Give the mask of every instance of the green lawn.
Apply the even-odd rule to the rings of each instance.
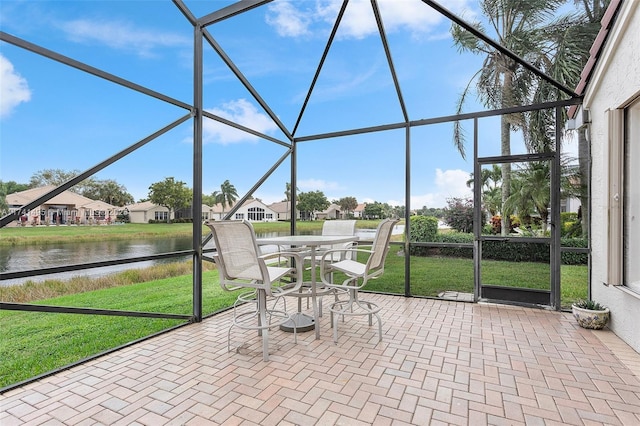
[[[0,328],[2,332],[0,343],[0,388],[66,365],[179,324],[184,321],[177,320],[140,318],[112,316],[44,313],[0,310]],[[192,314],[192,278],[189,275],[59,297],[37,302],[48,305],[82,307],[182,314]],[[222,291],[218,284],[217,271],[204,272],[203,285],[203,313],[209,314],[231,305],[235,299],[235,294]]]
[[[62,225],[40,226],[10,227],[0,228],[0,245],[29,244],[47,244],[53,241],[57,243],[87,241],[179,237],[187,237],[192,235],[192,223],[178,223],[168,224],[162,223],[160,224],[131,224],[92,226],[70,226]],[[288,232],[290,228],[290,222],[260,222],[252,224],[257,232]],[[322,228],[323,221],[298,221],[296,225],[298,232],[314,231]],[[361,229],[375,229],[379,221],[357,220],[357,227]],[[203,226],[203,235],[209,234],[209,227]]]

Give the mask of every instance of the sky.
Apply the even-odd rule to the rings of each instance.
[[[341,4],[332,0],[276,1],[207,27],[208,31],[287,130],[300,137],[403,122],[402,111],[369,0],[351,0],[303,114],[302,108]],[[38,170],[55,169],[84,171],[188,114],[187,110],[41,56],[8,43],[0,42],[0,180],[26,183]],[[3,0],[0,4],[0,28],[3,32],[188,104],[193,104],[194,67],[193,27],[173,2],[149,0],[75,1]],[[473,169],[473,152],[469,141],[465,160],[453,145],[453,124],[447,123],[413,128],[408,152],[403,129],[299,142],[296,160],[298,191],[322,191],[330,201],[350,196],[362,203],[376,201],[396,206],[405,204],[405,159],[411,156],[411,208],[444,207],[448,198],[472,196],[467,182]],[[404,104],[411,120],[453,115],[460,95],[481,66],[483,57],[457,51],[449,32],[451,22],[419,0],[379,0],[380,12]],[[209,195],[228,179],[242,197],[286,154],[286,147],[206,118],[203,131],[203,193]],[[149,186],[170,176],[193,187],[193,123],[190,119],[94,175],[98,179],[114,179],[138,200],[148,197]],[[203,101],[205,110],[281,141],[287,140],[278,126],[206,41],[203,62]],[[253,194],[267,204],[284,200],[286,183],[292,181],[288,157]],[[480,121],[480,155],[491,156],[500,154],[498,120],[490,117]],[[469,22],[480,17],[476,0],[450,0],[440,3]],[[235,2],[185,0],[186,7],[199,18]],[[474,95],[466,100],[464,112],[484,110]],[[513,154],[526,152],[516,145]],[[471,122],[463,124],[470,133]]]

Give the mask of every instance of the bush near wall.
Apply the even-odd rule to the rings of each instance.
[[[549,244],[533,243],[510,243],[499,241],[485,241],[482,246],[482,258],[486,259],[518,262],[523,261],[548,263],[550,259]],[[473,258],[473,252],[472,248],[458,247],[442,247],[436,248],[416,247],[411,249],[411,254],[419,256],[441,256],[463,258]],[[438,233],[433,242],[448,243],[459,243],[472,245],[474,241],[474,234],[464,233]],[[586,265],[588,261],[588,254],[584,253],[562,252],[561,257],[561,263],[567,265]],[[587,248],[587,238],[561,238],[561,247],[572,247]],[[427,240],[416,240],[424,242]],[[413,220],[410,225],[413,227]]]

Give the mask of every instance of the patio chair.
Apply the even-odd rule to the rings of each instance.
[[[356,233],[356,220],[326,220],[323,224],[322,231],[322,235],[335,236],[354,236]],[[319,260],[323,252],[333,249],[343,249],[355,247],[355,242],[348,242],[350,243],[339,244],[335,244],[327,246],[321,246],[316,249],[317,260]],[[332,257],[333,260],[341,260],[345,258],[351,258],[352,252],[344,251],[336,252]]]
[[[260,255],[253,226],[248,221],[215,221],[204,223],[211,229],[216,249],[214,257],[219,274],[221,287],[226,291],[233,291],[241,289],[249,289],[239,294],[234,305],[233,321],[228,331],[228,350],[230,350],[231,331],[234,326],[244,329],[256,329],[263,340],[263,360],[268,361],[269,329],[291,320],[291,316],[286,311],[286,304],[284,309],[276,309],[277,299],[290,293],[297,292],[302,284],[301,268],[297,268],[293,265],[302,265],[302,260],[297,253],[281,252]],[[256,304],[254,309],[238,313],[238,307],[246,302]],[[273,308],[268,308],[267,302],[274,301]],[[296,329],[294,323],[294,338],[297,343]]]
[[[321,235],[326,236],[354,236],[356,233],[356,220],[325,220],[323,224]],[[311,259],[311,251],[305,247],[300,248],[300,254],[305,262],[309,263],[308,270],[319,264],[322,254],[328,250],[335,249],[344,249],[356,247],[357,242],[349,242],[327,245],[320,245],[315,250],[315,259]],[[340,250],[331,255],[331,261],[338,261],[347,258],[351,260],[352,252]],[[299,298],[307,297],[307,309],[308,307],[308,297],[310,297],[310,289],[306,288],[306,293],[303,288],[297,295]],[[335,292],[321,287],[316,288],[319,296],[323,296]],[[323,306],[321,297],[319,300],[319,316],[322,316],[322,312]],[[299,299],[298,305],[300,310],[301,299]]]
[[[382,326],[381,319],[378,313],[381,308],[374,303],[360,298],[359,290],[366,286],[368,281],[376,278],[383,274],[386,257],[389,250],[389,243],[393,228],[398,221],[388,219],[383,221],[378,225],[375,238],[370,249],[365,249],[362,245],[355,248],[333,249],[324,252],[320,261],[320,275],[325,287],[336,290],[339,296],[347,295],[349,299],[339,299],[329,305],[333,329],[334,343],[338,343],[338,317],[365,315],[369,316],[369,326],[372,326],[372,317],[375,316],[378,322],[379,341],[382,341]],[[333,261],[333,257],[339,252],[351,252],[354,256],[337,261]],[[334,283],[329,277],[336,276],[336,272],[346,274],[346,279],[341,283]],[[355,254],[369,255],[367,259],[360,262],[356,260]]]

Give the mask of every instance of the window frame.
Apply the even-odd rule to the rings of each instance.
[[[640,255],[640,216],[640,175],[640,170],[638,166],[640,162],[640,96],[634,99],[624,110],[623,164],[623,179],[622,238],[622,283],[630,290],[640,294],[640,266],[637,261]],[[635,220],[631,219],[635,213]]]

